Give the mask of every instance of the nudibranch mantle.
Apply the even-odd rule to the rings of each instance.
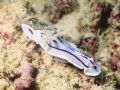
[[[22,29],[23,31],[26,35],[27,36],[32,40],[39,44],[48,54],[64,59],[68,61],[68,62],[81,69],[83,69],[85,74],[91,76],[96,76],[100,74],[101,73],[101,69],[95,62],[93,57],[89,57],[85,55],[77,48],[75,44],[64,39],[58,36],[57,37],[52,39],[48,39],[49,37],[46,32],[45,32],[41,30],[34,30],[33,28],[26,24],[21,24]]]

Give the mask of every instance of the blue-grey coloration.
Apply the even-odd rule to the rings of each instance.
[[[32,40],[39,44],[40,44],[40,45],[48,54],[64,59],[68,61],[68,62],[81,69],[83,69],[85,74],[91,76],[96,76],[100,74],[101,73],[101,69],[95,62],[93,58],[94,57],[89,57],[81,53],[81,52],[76,46],[76,45],[68,41],[67,41],[60,37],[57,37],[52,40],[48,40],[47,38],[48,38],[46,33],[44,31],[40,30],[35,30],[31,27],[29,25],[23,24],[21,26],[25,34]]]

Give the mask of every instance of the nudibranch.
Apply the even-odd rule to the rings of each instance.
[[[53,56],[61,58],[67,60],[67,62],[71,63],[72,64],[78,68],[81,69],[83,69],[85,74],[91,76],[96,76],[100,74],[101,73],[101,69],[99,65],[96,64],[93,57],[89,57],[85,55],[77,48],[75,44],[64,39],[58,36],[55,36],[57,37],[49,40],[47,39],[50,37],[48,37],[46,32],[42,30],[34,30],[33,28],[26,24],[21,24],[22,29],[26,36],[27,36],[32,40],[39,44],[47,53]]]

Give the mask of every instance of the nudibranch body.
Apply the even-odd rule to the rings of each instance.
[[[58,36],[55,38],[49,40],[48,38],[49,38],[45,32],[41,30],[35,30],[31,27],[29,25],[23,24],[21,26],[25,34],[32,40],[39,44],[48,54],[64,59],[68,61],[68,62],[81,69],[83,69],[85,74],[91,76],[96,76],[100,74],[101,73],[101,69],[95,62],[93,57],[89,57],[83,54],[76,46],[76,45]]]

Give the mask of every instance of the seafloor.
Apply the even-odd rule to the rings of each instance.
[[[120,1],[118,0],[0,0],[0,90],[120,90]],[[83,71],[68,63],[61,63],[59,58],[54,57],[46,53],[42,48],[32,41],[25,35],[20,27],[21,23],[25,23],[30,25],[36,29],[43,29],[41,30],[47,29],[48,25],[63,30],[62,34],[69,38],[70,41],[76,44],[78,48],[82,49],[84,53],[86,53],[95,57],[97,61],[96,61],[98,65],[102,68],[102,73],[98,76],[93,77],[84,75]],[[23,69],[19,69],[20,66]],[[27,72],[27,76],[25,76]]]

